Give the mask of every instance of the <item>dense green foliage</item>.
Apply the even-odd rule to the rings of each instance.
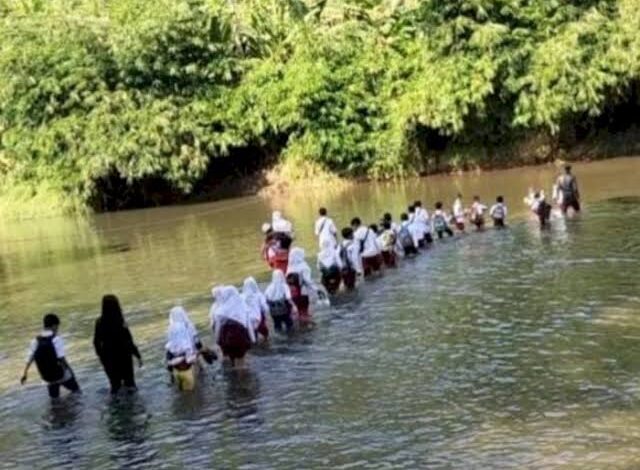
[[[177,192],[188,194],[211,172],[211,161],[251,148],[274,152],[288,162],[310,161],[338,174],[389,177],[429,169],[431,158],[444,149],[497,146],[534,132],[554,135],[595,124],[621,106],[637,105],[640,68],[640,11],[635,0],[75,0],[0,0],[0,173],[5,193],[18,190],[32,198],[45,191],[76,207],[96,200],[114,178],[128,185],[158,179]],[[465,164],[454,159],[448,165]]]

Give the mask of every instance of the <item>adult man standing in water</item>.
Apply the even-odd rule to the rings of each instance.
[[[580,212],[580,195],[576,177],[572,173],[572,169],[571,165],[566,165],[564,174],[559,176],[556,183],[558,190],[562,196],[561,207],[563,214],[566,214],[570,206],[576,212]]]

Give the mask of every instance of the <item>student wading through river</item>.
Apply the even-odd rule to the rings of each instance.
[[[32,342],[30,346],[26,365],[21,380],[22,386],[27,382],[29,368],[34,361],[42,378],[47,384],[49,396],[54,399],[59,397],[61,386],[72,392],[79,392],[80,390],[72,370],[66,361],[63,341],[61,337],[57,335],[60,321],[57,315],[50,313],[44,316],[43,323],[44,328],[41,334],[36,337]]]
[[[565,168],[565,173],[559,176],[556,183],[559,194],[561,196],[560,207],[563,213],[566,214],[569,208],[573,208],[574,212],[579,212],[581,208],[580,205],[580,195],[576,178],[572,173],[572,167],[568,164]]]
[[[118,298],[113,295],[105,295],[102,300],[102,309],[101,316],[96,320],[93,344],[97,355],[109,380],[112,394],[116,394],[123,386],[130,391],[135,391],[137,387],[135,382],[133,364],[133,357],[137,358],[139,367],[143,367],[141,356],[125,321]]]

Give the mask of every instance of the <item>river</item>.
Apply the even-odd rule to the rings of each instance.
[[[585,211],[578,218],[554,220],[551,230],[543,233],[528,219],[521,199],[529,186],[549,187],[557,168],[549,166],[418,179],[399,183],[369,184],[271,199],[253,197],[206,204],[68,218],[0,223],[0,468],[248,468],[635,468],[640,462],[640,159],[627,158],[574,165],[584,196]],[[168,310],[176,301],[184,303],[208,343],[207,318],[212,284],[239,281],[251,274],[265,281],[267,272],[259,256],[260,226],[276,208],[294,222],[299,243],[315,255],[312,227],[318,206],[325,205],[341,226],[354,215],[376,221],[384,211],[400,214],[407,202],[419,198],[431,207],[436,198],[450,203],[459,190],[468,202],[475,193],[490,203],[498,193],[505,196],[511,212],[510,229],[462,236],[436,245],[432,251],[361,287],[356,295],[338,298],[331,308],[316,312],[317,328],[290,338],[275,338],[270,347],[253,351],[248,372],[239,375],[215,365],[202,376],[195,394],[180,394],[169,386],[162,362]],[[91,334],[102,294],[117,293],[125,307],[128,322],[146,361],[138,373],[139,394],[112,400],[91,346]],[[69,357],[85,393],[51,405],[34,368],[26,388],[17,384],[30,339],[39,331],[42,314],[51,309],[60,314]]]

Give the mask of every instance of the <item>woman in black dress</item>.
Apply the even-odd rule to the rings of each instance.
[[[142,364],[142,359],[123,317],[122,310],[118,298],[113,295],[105,295],[102,300],[102,312],[95,325],[94,342],[95,351],[101,362],[110,382],[112,395],[117,393],[122,386],[132,390],[136,389],[133,366],[133,356],[137,358],[140,368]]]

